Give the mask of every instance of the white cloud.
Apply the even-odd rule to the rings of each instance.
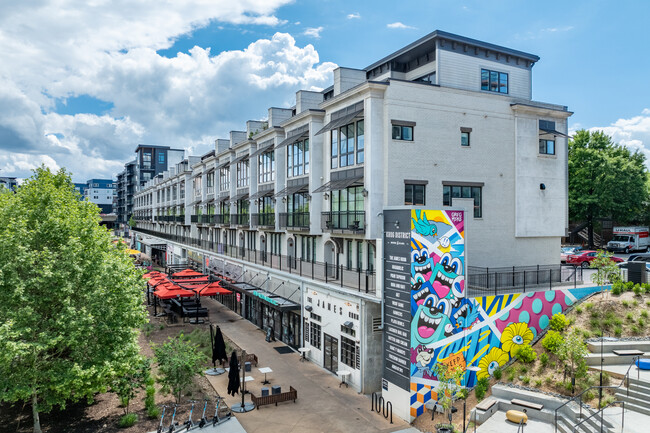
[[[347,15],[347,19],[360,19],[361,17],[360,13],[356,12],[355,12]]]
[[[91,177],[113,177],[133,155],[138,143],[149,143],[191,149],[194,155],[205,152],[216,138],[226,137],[229,130],[242,129],[246,120],[264,118],[268,107],[291,103],[296,90],[330,86],[335,64],[321,61],[313,45],[298,46],[291,34],[277,33],[268,39],[261,39],[240,50],[212,53],[210,47],[196,47],[170,58],[159,55],[156,50],[169,48],[174,40],[210,23],[226,23],[244,25],[279,25],[285,23],[273,13],[289,0],[246,0],[235,2],[198,0],[160,4],[152,0],[134,0],[122,4],[61,1],[26,5],[18,2],[0,4],[0,122],[0,166],[3,174],[28,178],[30,169],[41,164],[64,167],[73,172],[75,181],[84,181]],[[111,103],[113,108],[104,115],[87,114],[63,115],[55,112],[56,102],[83,95]]]
[[[584,128],[592,132],[597,131],[602,131],[606,134],[612,137],[613,141],[627,147],[633,151],[639,151],[645,155],[646,159],[646,164],[650,169],[650,109],[645,108],[640,115],[627,119],[621,118],[608,126]],[[575,130],[572,127],[571,134],[581,127],[574,126]]]
[[[395,22],[393,23],[387,24],[387,28],[396,29],[416,29],[416,28],[412,26],[406,25],[400,22]]]
[[[320,27],[312,28],[308,28],[304,31],[304,35],[316,38],[320,38],[321,37],[320,33],[325,29],[321,26]]]

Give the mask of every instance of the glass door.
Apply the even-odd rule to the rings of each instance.
[[[324,334],[324,367],[331,372],[335,373],[338,368],[338,339],[335,338],[327,334]]]

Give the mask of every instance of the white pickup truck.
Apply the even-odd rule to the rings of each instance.
[[[611,252],[618,252],[629,253],[633,251],[647,251],[650,246],[649,227],[633,227],[613,227],[614,238],[607,244],[607,250]]]

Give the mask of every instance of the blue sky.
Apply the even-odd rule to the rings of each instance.
[[[603,129],[619,142],[650,155],[650,98],[647,18],[650,14],[650,2],[642,1],[489,1],[419,1],[383,2],[248,0],[238,2],[189,0],[170,5],[151,0],[117,0],[101,3],[67,0],[0,4],[0,54],[4,60],[0,65],[0,175],[26,177],[35,166],[66,167],[78,182],[91,178],[113,177],[131,157],[138,142],[185,148],[189,154],[206,153],[216,138],[225,138],[230,130],[243,128],[246,120],[264,118],[268,106],[292,106],[296,89],[320,89],[331,85],[331,72],[337,65],[361,68],[437,29],[535,54],[542,58],[533,68],[533,99],[566,105],[575,113],[570,119],[570,128]]]

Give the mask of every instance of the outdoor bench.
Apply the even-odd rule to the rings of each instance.
[[[253,403],[257,406],[257,410],[261,406],[275,403],[276,407],[278,402],[283,402],[293,400],[294,404],[297,398],[297,391],[290,385],[290,391],[278,394],[266,396],[258,397],[251,393],[251,399]]]
[[[536,410],[542,410],[544,405],[540,404],[534,403],[517,399],[511,399],[511,404],[525,407]]]
[[[246,359],[245,362],[250,362],[250,363],[255,365],[256,368],[258,365],[258,359],[256,355],[251,353],[246,355]]]
[[[196,318],[203,317],[209,317],[209,312],[207,308],[192,309],[192,308],[188,309],[184,308],[183,311],[183,320],[186,321],[186,319]]]

